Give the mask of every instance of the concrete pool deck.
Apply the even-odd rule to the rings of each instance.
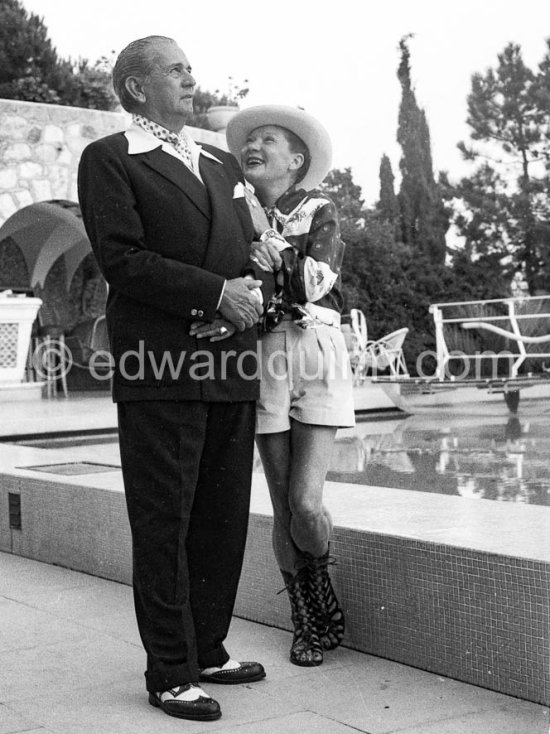
[[[117,425],[116,408],[109,395],[102,391],[74,394],[67,398],[14,401],[0,402],[2,418],[0,422],[0,438],[8,436],[37,435],[47,433],[83,431],[102,429],[114,429]]]
[[[333,574],[349,617],[346,646],[368,653],[533,701],[547,705],[550,691],[549,622],[550,508],[512,503],[503,503],[410,491],[330,482],[326,486],[326,501],[335,521],[333,549],[340,562]],[[7,512],[0,513],[0,550],[129,584],[131,576],[129,538],[116,443],[43,449],[0,442],[0,504],[17,522],[17,509],[22,528],[13,527]],[[262,473],[255,473],[248,550],[235,615],[273,627],[288,628],[288,605],[284,595],[275,596],[281,585],[270,547],[271,508]],[[109,397],[88,394],[64,400],[4,404],[0,432],[4,437],[84,431],[111,431],[116,425],[115,411]],[[89,473],[91,463],[107,464],[103,471]],[[83,461],[83,474],[73,473]]]
[[[196,723],[171,719],[148,705],[143,685],[143,655],[134,620],[131,588],[126,585],[0,552],[0,657],[0,734],[168,734],[172,732],[240,734],[397,734],[548,734],[548,708],[344,648],[333,651],[320,668],[298,668],[288,663],[289,632],[234,618],[227,647],[242,659],[259,659],[265,664],[268,677],[256,685],[205,688],[220,701],[223,713],[221,721]]]

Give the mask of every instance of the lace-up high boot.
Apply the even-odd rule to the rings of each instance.
[[[331,650],[340,645],[344,637],[345,625],[345,618],[333,588],[327,567],[337,562],[328,552],[319,558],[308,555],[306,568],[309,593],[315,615],[317,633],[324,650]]]
[[[294,576],[286,571],[281,571],[285,584],[285,588],[288,593],[291,607],[291,617],[294,628],[294,634],[290,654],[290,662],[298,666],[311,667],[320,665],[323,661],[323,650],[316,629],[316,619],[311,602],[308,589],[307,569],[303,568]]]

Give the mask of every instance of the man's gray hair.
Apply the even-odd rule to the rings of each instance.
[[[134,77],[144,80],[151,74],[155,67],[156,53],[155,45],[161,42],[175,43],[174,39],[162,36],[153,35],[131,42],[120,52],[113,69],[112,76],[113,88],[120,101],[122,107],[129,112],[135,112],[138,108],[138,104],[126,88],[126,82],[129,77]]]

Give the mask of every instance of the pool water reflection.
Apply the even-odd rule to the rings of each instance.
[[[550,423],[547,417],[503,417],[491,416],[486,418],[462,416],[450,417],[436,413],[395,419],[360,422],[354,430],[339,431],[328,480],[448,494],[472,498],[550,505]]]
[[[529,503],[550,506],[550,422],[547,416],[506,417],[491,415],[485,417],[461,415],[450,416],[439,412],[413,416],[392,415],[361,420],[354,429],[346,429],[338,432],[328,480],[350,483],[446,494],[470,498]],[[100,435],[74,435],[56,438],[40,437],[10,442],[45,449],[70,449],[71,460],[120,464],[116,431]],[[256,451],[254,469],[261,473],[263,467]]]

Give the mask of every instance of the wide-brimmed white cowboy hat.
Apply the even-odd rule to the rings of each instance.
[[[309,169],[305,177],[298,183],[299,187],[308,190],[313,189],[321,183],[331,168],[332,158],[332,145],[328,133],[322,124],[312,116],[300,108],[278,105],[261,105],[248,108],[238,112],[228,123],[226,134],[229,149],[240,162],[241,152],[251,131],[259,127],[270,125],[274,125],[286,128],[299,137],[307,146],[311,159]]]

